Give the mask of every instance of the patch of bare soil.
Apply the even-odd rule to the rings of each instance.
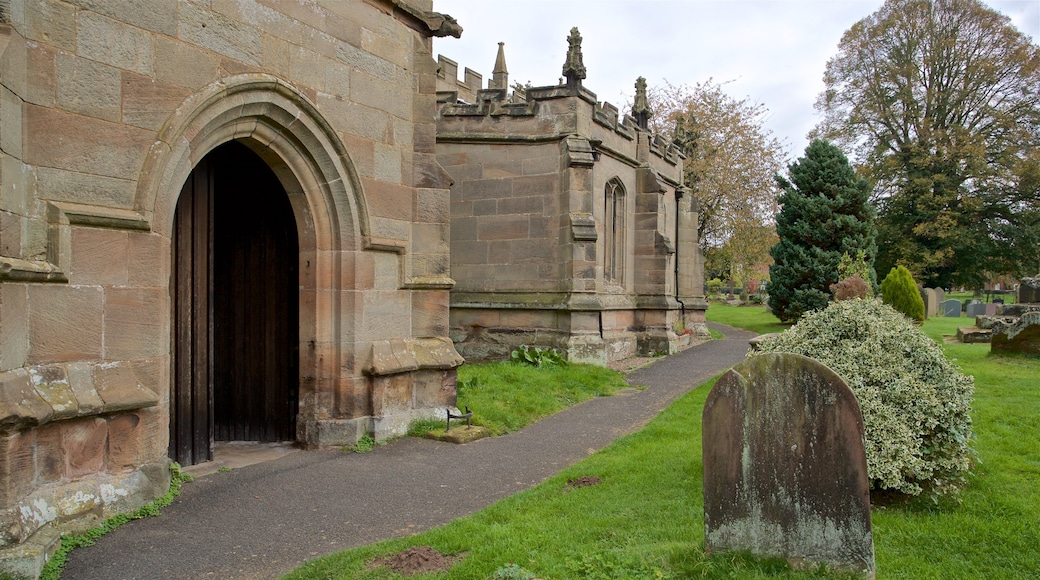
[[[601,479],[596,476],[582,476],[575,479],[569,479],[567,482],[567,488],[578,488],[592,486],[601,483]]]
[[[382,557],[373,561],[372,566],[377,567],[386,567],[403,576],[410,576],[424,573],[441,571],[448,569],[465,556],[465,554],[460,554],[453,556],[446,556],[429,546],[416,546],[394,555]]]

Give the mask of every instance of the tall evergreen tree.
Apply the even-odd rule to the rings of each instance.
[[[776,219],[776,231],[780,241],[769,251],[775,262],[770,268],[769,303],[772,312],[783,321],[797,320],[805,312],[825,307],[830,299],[829,286],[837,281],[839,266],[843,253],[855,257],[860,250],[870,266],[868,283],[876,286],[876,275],[873,264],[877,251],[873,206],[869,204],[870,183],[856,175],[847,158],[835,145],[822,140],[814,140],[806,149],[805,156],[788,167],[790,180],[778,175],[776,181],[783,191],[778,200],[781,209]]]

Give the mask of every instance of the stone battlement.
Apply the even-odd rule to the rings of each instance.
[[[623,114],[611,103],[598,101],[595,93],[582,86],[581,81],[566,80],[563,84],[533,87],[508,86],[508,74],[505,68],[504,53],[501,42],[494,72],[484,89],[483,75],[468,67],[464,67],[464,77],[459,79],[459,62],[438,54],[437,95],[440,116],[444,118],[459,117],[520,118],[538,116],[541,109],[551,101],[566,98],[575,98],[587,104],[587,117],[635,146],[637,131],[651,132],[639,126],[639,121],[630,114]],[[651,133],[649,140],[650,153],[674,166],[680,163],[683,158],[681,150],[666,136]]]

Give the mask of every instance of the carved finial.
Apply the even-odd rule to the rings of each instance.
[[[680,148],[683,148],[685,144],[687,136],[685,126],[685,119],[682,114],[678,114],[676,120],[673,136],[673,144]]]
[[[636,91],[632,110],[632,114],[640,128],[647,130],[649,118],[652,116],[647,99],[647,94],[646,79],[643,77],[638,77],[635,86]]]
[[[581,44],[582,38],[577,27],[573,27],[568,38],[569,47],[565,63],[563,67],[563,73],[568,87],[581,87],[581,80],[586,78],[586,71],[581,50]]]
[[[489,82],[489,89],[508,89],[508,71],[506,65],[504,50],[504,42],[498,42],[498,51],[493,71],[492,79]]]

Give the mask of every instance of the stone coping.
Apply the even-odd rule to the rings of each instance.
[[[81,362],[17,368],[0,374],[0,433],[18,431],[55,421],[105,414],[154,406],[159,402],[158,394],[144,385],[137,376],[138,366],[155,366],[155,361],[115,362]]]
[[[460,366],[465,360],[458,353],[449,337],[432,337],[430,338],[414,338],[374,341],[372,345],[372,363],[368,370],[370,374],[379,376],[395,374],[423,369],[450,369]]]

